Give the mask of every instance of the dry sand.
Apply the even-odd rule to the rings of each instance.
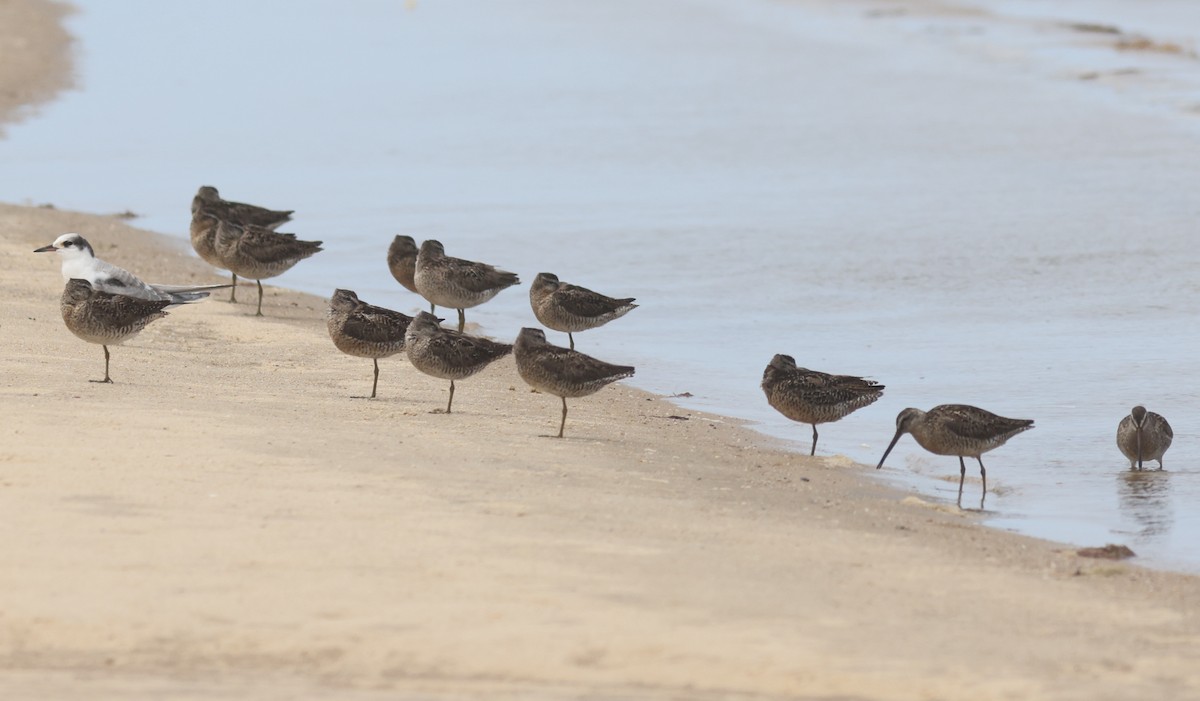
[[[558,400],[527,391],[508,359],[460,385],[454,415],[430,414],[446,400],[446,384],[418,374],[401,358],[383,360],[378,401],[350,399],[370,387],[371,362],[338,354],[325,334],[323,299],[271,288],[264,319],[252,318],[252,305],[211,301],[179,309],[112,354],[113,386],[87,383],[102,374],[102,350],[67,333],[57,311],[62,285],[56,256],[30,252],[68,229],[88,236],[100,256],[158,282],[221,281],[180,243],[97,216],[5,205],[0,207],[0,394],[0,699],[312,698],[343,699],[1191,699],[1200,698],[1200,579],[1080,558],[1063,546],[981,528],[971,515],[887,490],[861,464],[789,454],[729,420],[680,410],[662,399],[619,385],[573,403],[566,441],[540,437],[557,429]],[[0,2],[0,108],[5,114],[66,84],[65,62],[33,62],[25,74],[6,70],[14,31],[41,25],[47,44],[67,55],[55,8],[29,0]],[[395,299],[375,303],[416,306],[398,287]],[[505,339],[516,329],[486,329]]]

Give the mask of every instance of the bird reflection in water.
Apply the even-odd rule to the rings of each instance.
[[[1141,538],[1151,538],[1169,532],[1174,524],[1174,514],[1170,497],[1170,473],[1155,471],[1123,471],[1118,474],[1118,489],[1119,507],[1122,515],[1136,523],[1139,529],[1134,533]]]

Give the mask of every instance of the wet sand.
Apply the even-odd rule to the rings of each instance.
[[[0,204],[0,325],[5,337],[0,386],[0,510],[6,515],[0,551],[0,695],[6,698],[629,698],[1062,699],[1196,698],[1200,689],[1193,653],[1200,642],[1200,579],[1076,556],[1071,548],[981,528],[973,515],[888,490],[869,478],[871,466],[791,454],[729,420],[680,409],[657,397],[618,385],[572,404],[565,441],[542,437],[557,430],[558,401],[527,390],[509,359],[460,384],[453,416],[429,413],[445,403],[446,383],[419,374],[400,358],[382,360],[378,401],[349,399],[370,387],[371,362],[339,354],[326,336],[322,299],[271,287],[259,320],[250,305],[211,301],[178,309],[111,354],[114,386],[87,383],[102,374],[103,351],[67,333],[57,312],[62,283],[55,256],[30,252],[68,230],[85,234],[101,256],[156,282],[223,281],[178,242],[99,216]],[[0,83],[5,113],[65,85],[64,70]],[[13,4],[26,19],[0,22],[0,33],[58,16],[42,3]],[[504,340],[517,330],[482,329]]]

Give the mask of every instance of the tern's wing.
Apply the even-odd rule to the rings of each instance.
[[[142,299],[160,301],[171,297],[158,291],[128,271],[99,259],[94,259],[93,266],[94,277],[90,281],[95,289],[112,294],[119,294]]]

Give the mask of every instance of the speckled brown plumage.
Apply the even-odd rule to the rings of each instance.
[[[612,298],[583,287],[560,281],[556,275],[544,272],[537,275],[530,288],[530,303],[536,318],[545,326],[553,330],[568,333],[570,348],[574,350],[573,333],[598,327],[624,315],[639,305],[633,304],[635,298]]]
[[[445,413],[450,413],[455,389],[455,380],[465,379],[477,373],[493,362],[511,353],[514,346],[441,328],[437,318],[428,312],[421,312],[410,322],[405,339],[406,351],[412,365],[422,372],[437,378],[450,380],[450,394]]]
[[[526,382],[537,390],[560,397],[562,401],[562,414],[558,438],[563,437],[567,412],[566,399],[587,396],[613,382],[633,376],[635,367],[614,365],[573,350],[552,345],[546,340],[543,330],[532,328],[523,328],[518,335],[514,348],[514,355],[519,373]]]
[[[109,373],[110,354],[107,346],[120,344],[143,330],[150,322],[168,316],[163,309],[173,303],[168,300],[150,300],[96,291],[86,280],[72,279],[66,283],[60,304],[60,311],[66,327],[76,336],[88,342],[103,345],[105,357],[105,378],[93,382],[112,383]]]
[[[261,306],[263,294],[261,280],[279,275],[288,270],[300,261],[322,250],[320,241],[306,241],[297,239],[294,234],[276,232],[260,226],[250,225],[240,226],[221,219],[217,227],[214,249],[224,268],[241,277],[255,280],[258,285],[258,301],[257,316],[262,316]]]
[[[387,256],[387,264],[394,279],[407,289],[415,293],[419,293],[414,280],[417,257],[419,250],[412,236],[396,235],[389,248]]]
[[[497,269],[493,265],[446,256],[442,243],[435,240],[426,240],[421,245],[415,265],[414,282],[420,294],[433,305],[457,309],[459,317],[458,331],[462,331],[465,325],[465,308],[470,308],[488,301],[504,289],[520,283],[517,274]]]
[[[217,188],[210,186],[201,186],[192,201],[192,214],[202,208],[221,219],[240,225],[250,225],[261,226],[272,230],[290,220],[294,210],[278,211],[249,204],[225,200],[220,198]]]
[[[1118,426],[1116,439],[1118,447],[1130,462],[1130,469],[1142,470],[1144,462],[1154,460],[1158,462],[1159,470],[1163,469],[1162,457],[1173,442],[1173,430],[1165,418],[1157,413],[1147,411],[1144,406],[1138,405],[1133,408],[1130,414],[1122,419]]]
[[[983,484],[980,506],[982,510],[987,491],[986,470],[981,459],[981,455],[1002,445],[1015,435],[1033,427],[1033,420],[1007,418],[973,406],[950,404],[936,406],[927,412],[907,407],[896,418],[897,431],[876,469],[881,468],[888,455],[904,433],[911,433],[920,446],[937,455],[958,456],[960,463],[960,481],[958,499],[960,507],[965,470],[964,457],[974,457],[979,462]]]
[[[813,439],[810,455],[814,455],[818,437],[817,424],[838,421],[851,413],[876,401],[881,397],[885,387],[874,381],[855,376],[833,375],[796,366],[795,360],[789,355],[777,354],[766,367],[761,384],[769,404],[789,419],[812,425]]]
[[[379,372],[378,359],[403,352],[405,335],[412,318],[402,313],[362,302],[352,290],[336,289],[331,299],[327,319],[327,327],[330,337],[337,348],[348,355],[372,359],[374,364],[374,379],[370,398],[375,398]]]

